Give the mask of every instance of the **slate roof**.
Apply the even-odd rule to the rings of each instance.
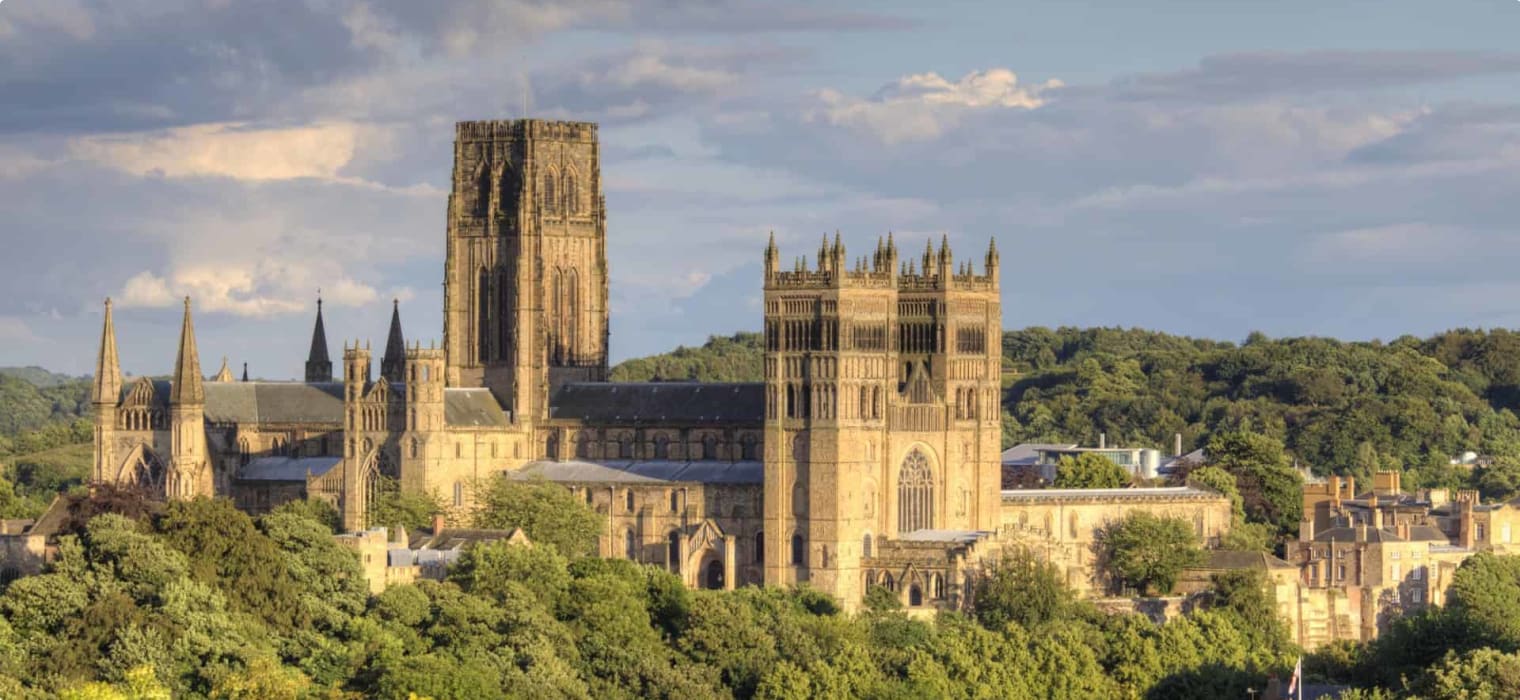
[[[1021,443],[1002,452],[1001,457],[1002,464],[1036,464],[1040,451],[1049,450],[1065,450],[1077,447],[1076,443],[1062,444]]]
[[[649,383],[572,383],[561,386],[550,399],[550,415],[554,418],[580,419],[589,424],[655,424],[659,423],[690,424],[761,423],[764,418],[764,383],[701,383],[653,382]]]
[[[1211,570],[1255,569],[1263,570],[1276,569],[1297,569],[1294,565],[1269,553],[1240,551],[1216,550],[1211,550],[1206,553],[1206,563],[1201,568]]]
[[[1025,489],[1001,491],[1002,501],[1078,500],[1087,499],[1119,500],[1164,498],[1171,499],[1218,499],[1224,497],[1214,491],[1190,486],[1176,487],[1080,489]]]
[[[341,424],[343,420],[343,384],[339,382],[314,383],[282,382],[231,382],[205,384],[205,418],[208,422],[249,423],[314,423]],[[165,394],[155,386],[156,395]]]
[[[289,457],[268,456],[255,458],[241,468],[236,478],[241,481],[274,481],[305,482],[308,474],[318,476],[325,474],[341,462],[342,458],[335,456],[307,457]]]
[[[932,542],[965,544],[977,541],[985,538],[992,534],[986,531],[922,529],[900,535],[895,539],[899,541],[912,542]]]
[[[479,388],[449,388],[444,390],[445,425],[455,427],[507,427],[508,417],[489,389]]]
[[[1325,529],[1314,536],[1314,542],[1357,542],[1357,527],[1341,526]],[[1393,530],[1366,527],[1366,542],[1372,543],[1391,542],[1407,542]]]
[[[585,461],[562,461],[540,460],[526,464],[521,469],[508,473],[511,478],[527,479],[540,477],[555,482],[648,483],[759,484],[763,482],[763,463],[758,461],[694,461],[690,462],[654,460],[649,461],[600,463]]]

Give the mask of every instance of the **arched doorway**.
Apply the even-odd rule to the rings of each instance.
[[[910,586],[908,593],[909,602],[909,606],[915,607],[923,605],[923,598],[921,589],[919,585],[915,584]]]
[[[722,590],[725,586],[725,575],[723,562],[718,559],[712,559],[706,564],[703,579],[703,587],[710,590]]]

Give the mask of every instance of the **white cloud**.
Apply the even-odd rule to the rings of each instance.
[[[337,178],[340,170],[353,159],[360,142],[376,128],[340,122],[288,128],[255,129],[232,123],[204,124],[153,132],[121,135],[80,137],[71,143],[70,151],[74,157],[137,175],[161,175],[169,177],[217,176],[245,180],[276,180],[302,178]]]
[[[1005,68],[995,68],[985,71],[974,71],[953,82],[933,72],[907,75],[884,87],[870,98],[855,97],[828,88],[815,93],[821,106],[807,112],[804,119],[865,130],[887,144],[933,139],[956,125],[968,111],[1005,109],[1033,110],[1046,104],[1045,91],[1063,86],[1061,81],[1054,79],[1030,86],[1021,86],[1015,73]]]

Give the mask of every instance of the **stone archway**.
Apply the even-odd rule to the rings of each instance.
[[[724,590],[726,581],[724,562],[715,556],[708,559],[702,570],[702,587],[709,590]]]
[[[167,473],[166,467],[153,450],[145,445],[137,445],[123,462],[117,473],[116,484],[122,486],[142,489],[156,494],[162,493]]]

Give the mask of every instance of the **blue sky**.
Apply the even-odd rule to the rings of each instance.
[[[890,229],[910,248],[947,233],[958,255],[978,260],[993,235],[1003,253],[1004,325],[1124,325],[1238,341],[1250,332],[1386,339],[1465,326],[1520,326],[1520,237],[1512,204],[1520,187],[1520,3],[1509,0],[1278,2],[787,3],[752,0],[550,2],[291,0],[239,4],[222,0],[4,0],[0,23],[0,361],[83,374],[93,365],[103,297],[116,298],[123,368],[132,373],[166,373],[173,359],[180,295],[194,296],[203,366],[212,373],[223,356],[268,379],[300,375],[317,287],[323,288],[333,352],[345,338],[383,339],[392,298],[399,298],[409,339],[439,336],[445,197],[454,120],[521,116],[526,97],[532,116],[602,123],[616,360],[702,342],[707,335],[759,328],[760,249],[773,229],[787,257],[815,250],[820,234],[840,230],[849,249],[861,252]]]

